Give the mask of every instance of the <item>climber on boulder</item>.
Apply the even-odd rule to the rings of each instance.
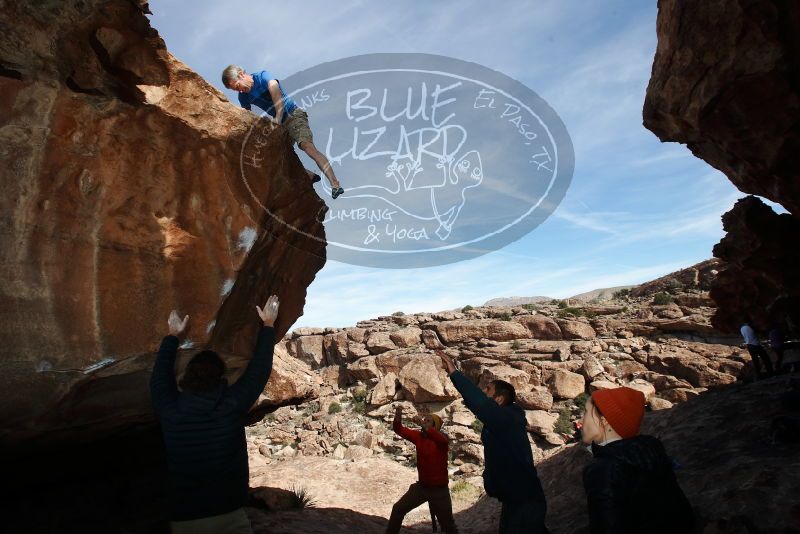
[[[274,295],[269,297],[263,309],[255,306],[262,322],[253,356],[239,379],[229,387],[224,377],[225,363],[215,351],[204,350],[195,355],[187,365],[179,390],[175,375],[175,365],[180,339],[185,333],[189,317],[180,318],[174,309],[168,320],[169,335],[164,338],[159,349],[150,381],[151,395],[161,426],[166,452],[168,515],[173,534],[250,533],[251,529],[248,517],[242,508],[248,497],[249,470],[244,426],[248,411],[262,393],[271,373],[275,340],[274,324],[278,314],[279,298]]]
[[[277,78],[265,70],[249,74],[242,67],[230,65],[222,72],[222,81],[225,87],[238,92],[239,103],[243,108],[251,110],[252,105],[256,105],[267,113],[275,123],[285,125],[291,137],[303,151],[311,157],[330,182],[332,198],[335,199],[345,191],[336,177],[332,167],[325,155],[317,149],[313,142],[313,136],[309,125],[307,113],[296,105],[294,101],[286,95]],[[319,181],[319,177],[315,175],[314,182]]]
[[[448,456],[449,438],[441,432],[442,420],[438,415],[430,414],[415,420],[422,429],[418,431],[402,426],[402,406],[396,405],[393,428],[396,433],[416,446],[419,481],[411,485],[406,492],[393,507],[386,532],[388,534],[397,534],[400,530],[403,519],[408,512],[428,501],[434,526],[437,518],[446,534],[457,534],[457,528],[453,517],[447,466]]]
[[[489,382],[482,391],[457,369],[452,359],[439,349],[438,353],[451,380],[462,396],[466,407],[484,424],[480,439],[484,446],[485,466],[483,476],[485,490],[488,495],[498,499],[502,505],[499,529],[499,534],[545,534],[546,499],[534,464],[524,411],[515,401],[516,395],[512,385],[502,380]]]

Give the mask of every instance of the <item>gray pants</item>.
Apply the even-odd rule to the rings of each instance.
[[[231,512],[215,516],[186,521],[179,521],[171,522],[171,530],[172,534],[252,534],[250,522],[243,508],[240,508]]]

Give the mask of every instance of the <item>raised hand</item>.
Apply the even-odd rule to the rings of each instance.
[[[181,320],[176,310],[172,310],[168,320],[169,334],[177,337],[184,333],[186,329],[188,322],[189,316],[187,315]]]
[[[272,295],[267,300],[263,308],[256,306],[258,314],[265,326],[273,327],[277,317],[279,308],[279,300],[276,295]]]
[[[446,370],[448,374],[452,374],[456,369],[456,367],[452,359],[448,356],[441,350],[436,350],[435,352],[437,356],[439,356],[443,363]]]

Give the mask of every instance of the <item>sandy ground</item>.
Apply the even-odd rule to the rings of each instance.
[[[417,471],[386,458],[367,458],[353,461],[319,457],[297,457],[258,466],[251,465],[251,487],[268,487],[289,490],[303,488],[315,501],[314,507],[310,509],[269,512],[256,509],[248,509],[255,533],[293,533],[304,532],[313,534],[360,533],[384,532],[393,504],[417,478]],[[481,492],[477,489],[457,493],[453,500],[454,511],[460,532],[475,534],[493,531],[491,524],[496,514],[496,503],[490,499],[479,500]],[[407,515],[404,524],[404,532],[431,532],[431,524],[427,506],[423,505]]]

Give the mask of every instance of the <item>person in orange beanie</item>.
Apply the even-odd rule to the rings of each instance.
[[[583,469],[583,481],[587,499],[591,534],[670,534],[691,532],[694,524],[694,516],[692,508],[678,484],[671,461],[660,440],[652,436],[640,435],[640,428],[645,410],[645,399],[642,392],[626,387],[598,390],[587,400],[581,428],[581,438],[584,444],[591,445],[593,461]]]

